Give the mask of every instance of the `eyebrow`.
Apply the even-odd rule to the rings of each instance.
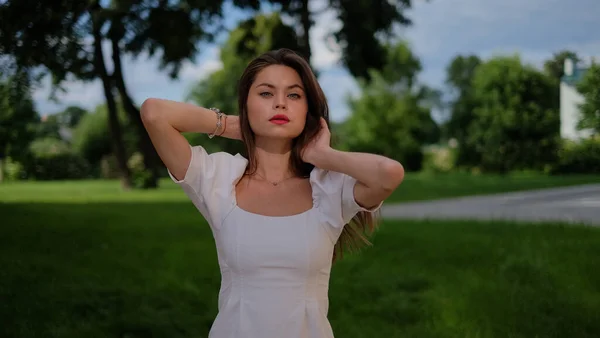
[[[263,86],[264,86],[275,89],[274,88],[276,87],[274,85],[267,83],[262,83],[256,86],[257,88]],[[304,91],[304,89],[301,85],[297,84],[294,84],[287,87],[289,89],[295,88],[298,88]]]

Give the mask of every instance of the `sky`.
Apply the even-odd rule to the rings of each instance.
[[[421,59],[423,70],[419,77],[421,82],[440,89],[444,89],[445,68],[454,57],[460,54],[475,54],[485,59],[495,55],[511,55],[518,53],[525,62],[540,66],[555,53],[564,49],[572,50],[585,58],[595,57],[600,62],[600,19],[600,0],[502,0],[414,0],[413,8],[407,13],[413,22],[412,26],[398,30],[397,34],[408,41],[414,53]],[[139,104],[146,98],[155,97],[183,101],[191,87],[201,79],[221,67],[218,44],[210,45],[204,44],[195,61],[184,64],[177,80],[171,80],[166,73],[159,70],[157,60],[143,56],[136,59],[124,58],[123,63],[125,81],[134,100]],[[311,32],[312,63],[320,72],[319,80],[330,104],[331,118],[336,121],[344,120],[349,113],[346,101],[346,94],[355,95],[359,93],[357,84],[339,62],[339,55],[331,41],[326,39],[328,32],[340,25],[332,11],[326,11],[315,18],[316,23]],[[45,79],[42,86],[34,90],[34,100],[41,115],[55,113],[72,104],[91,109],[105,100],[100,81],[86,83],[71,80],[65,83],[66,92],[58,95],[59,102],[49,101],[50,79]],[[231,29],[248,14],[228,8],[226,25]],[[311,10],[320,10],[324,8],[325,0],[310,0]]]

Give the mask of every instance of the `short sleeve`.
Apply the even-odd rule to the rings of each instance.
[[[240,155],[233,155],[223,152],[216,152],[209,155],[202,146],[191,146],[191,156],[189,165],[185,175],[182,179],[176,179],[169,170],[168,173],[173,182],[179,185],[208,222],[213,228],[217,228],[223,216],[229,209],[233,203],[234,183],[243,173],[245,169],[247,161]]]
[[[314,200],[324,220],[331,227],[335,229],[338,236],[345,224],[349,223],[355,215],[362,211],[372,213],[379,210],[383,202],[371,209],[366,209],[358,204],[354,196],[354,190],[357,180],[351,176],[338,172],[322,170],[316,167],[311,174],[311,184],[313,188]]]
[[[356,200],[354,194],[354,188],[356,184],[357,180],[349,175],[342,174],[342,217],[345,223],[348,223],[355,216],[360,212],[367,212],[371,213],[375,212],[380,209],[380,208],[383,203],[383,201],[378,205],[370,209],[365,208],[359,205]]]

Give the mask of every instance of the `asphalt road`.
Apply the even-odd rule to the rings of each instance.
[[[475,196],[429,201],[383,205],[381,214],[384,218],[393,219],[463,219],[486,220],[497,219],[523,221],[559,221],[573,223],[581,223],[591,225],[600,226],[600,184],[592,184],[571,187],[555,188],[500,194]]]

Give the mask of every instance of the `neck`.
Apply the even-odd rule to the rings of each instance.
[[[293,175],[290,165],[291,147],[291,140],[258,138],[257,136],[255,143],[256,145],[254,153],[257,165],[256,173],[264,179],[275,182],[286,179]]]

